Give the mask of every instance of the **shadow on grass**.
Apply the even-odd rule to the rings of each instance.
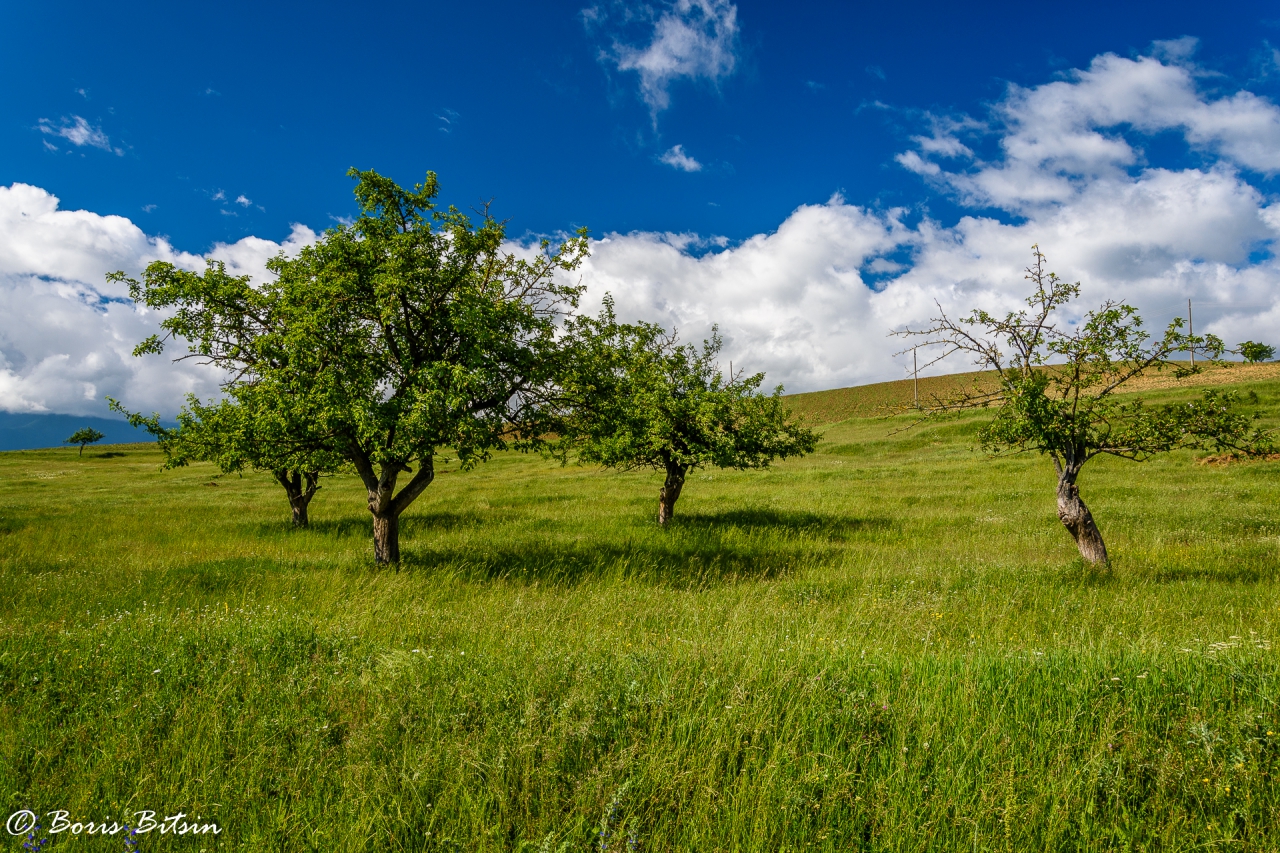
[[[514,580],[574,584],[593,578],[625,578],[680,587],[695,587],[737,580],[779,578],[801,567],[831,564],[839,559],[843,550],[831,546],[859,533],[891,530],[895,523],[889,518],[853,518],[799,511],[750,508],[678,515],[666,531],[648,523],[622,541],[597,542],[574,539],[561,543],[525,533],[540,527],[540,519],[529,519],[519,535],[497,525],[493,511],[435,512],[405,515],[401,520],[401,570],[430,573],[445,572],[459,578],[481,580]],[[305,531],[293,528],[284,520],[256,525],[259,535],[300,534],[371,541],[371,520],[367,515],[315,520]],[[494,537],[457,546],[435,547],[437,533],[494,525]],[[742,535],[762,531],[764,536]]]
[[[435,549],[402,546],[401,570],[432,573],[445,572],[464,580],[504,580],[574,585],[591,579],[626,579],[681,588],[699,588],[742,580],[763,580],[786,576],[796,570],[835,561],[841,553],[838,549],[737,547],[723,542],[672,541],[656,530],[653,541],[620,545],[601,545],[532,543],[505,548],[497,547],[483,550]]]
[[[123,452],[110,451],[96,454],[92,454],[93,458],[104,459],[118,458],[126,456],[127,454]]]
[[[1174,583],[1186,581],[1206,581],[1222,583],[1254,583],[1273,582],[1280,574],[1280,565],[1273,556],[1264,562],[1223,562],[1215,565],[1175,566],[1162,565],[1145,567],[1149,573],[1148,578],[1157,583]]]
[[[257,534],[302,533],[313,533],[336,538],[370,538],[372,534],[372,515],[364,515],[312,520],[307,528],[296,528],[286,518],[273,522],[260,523],[255,526]],[[400,523],[401,536],[430,535],[431,533],[449,531],[478,526],[491,520],[483,512],[437,512],[402,516]]]
[[[699,531],[718,531],[730,528],[751,529],[771,529],[794,534],[820,535],[833,540],[841,540],[854,533],[893,529],[893,519],[882,517],[860,518],[845,516],[834,516],[802,511],[781,511],[772,509],[750,508],[708,513],[677,514],[673,520],[673,527]]]
[[[1091,563],[1082,557],[1078,556],[1071,560],[1057,576],[1059,586],[1079,586],[1097,588],[1109,587],[1116,583],[1118,577],[1115,568],[1111,565]]]

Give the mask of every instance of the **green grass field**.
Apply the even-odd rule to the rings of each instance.
[[[329,480],[312,505],[312,529],[291,531],[282,490],[265,476],[220,476],[208,465],[165,473],[153,447],[0,453],[0,790],[5,812],[66,810],[73,820],[121,820],[140,809],[218,822],[221,835],[140,835],[137,849],[328,851],[1280,850],[1280,516],[1280,461],[1206,467],[1184,452],[1142,464],[1102,459],[1089,464],[1080,482],[1115,560],[1110,573],[1086,568],[1056,518],[1051,463],[1033,456],[988,459],[973,446],[982,417],[966,415],[891,435],[905,420],[851,419],[825,426],[818,454],[759,472],[701,471],[690,477],[670,531],[654,525],[659,477],[568,467],[509,453],[468,474],[450,464],[404,519],[400,572],[374,568],[362,491],[353,476]],[[1280,423],[1280,379],[1238,372],[1270,423]],[[61,833],[48,849],[124,850],[123,840]],[[828,421],[882,393],[876,389],[823,399]],[[1173,400],[1195,391],[1153,387],[1149,399]]]

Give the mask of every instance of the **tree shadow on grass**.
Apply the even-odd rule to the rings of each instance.
[[[636,530],[624,541],[601,542],[574,538],[559,543],[539,536],[513,535],[510,529],[496,529],[493,539],[483,538],[463,545],[438,547],[436,534],[495,525],[494,511],[449,511],[408,514],[401,519],[401,570],[429,573],[443,572],[466,580],[521,580],[572,585],[592,578],[624,578],[685,588],[741,580],[783,577],[798,569],[835,563],[843,552],[833,545],[861,532],[890,530],[895,523],[889,518],[854,518],[800,511],[748,508],[678,515],[666,531],[651,523]],[[371,536],[371,518],[363,515],[314,520],[303,534],[368,541]],[[260,535],[295,532],[286,520],[257,525]],[[767,531],[775,535],[763,537],[742,536],[742,532]],[[539,526],[537,518],[522,526],[525,535]]]
[[[121,452],[109,451],[111,452],[105,452],[92,454],[93,458],[106,459],[116,458],[125,456],[128,454]]]
[[[1237,562],[1225,561],[1215,564],[1204,564],[1193,566],[1171,566],[1165,565],[1148,567],[1150,579],[1157,583],[1174,583],[1186,581],[1204,581],[1222,583],[1241,583],[1245,584],[1271,582],[1275,581],[1280,574],[1280,564],[1273,558],[1258,562],[1244,561]]]
[[[852,534],[893,529],[894,520],[884,517],[859,518],[848,516],[825,515],[803,511],[784,511],[760,508],[747,508],[710,513],[677,514],[673,520],[673,527],[695,531],[721,531],[732,528],[747,529],[770,529],[788,533],[823,537],[835,541],[843,541]]]
[[[307,528],[295,528],[286,518],[273,522],[265,522],[255,525],[258,535],[286,532],[312,533],[335,538],[370,538],[372,534],[372,515],[360,515],[312,520]],[[483,512],[439,512],[406,514],[400,518],[400,528],[402,539],[407,536],[424,535],[478,526],[490,520]]]
[[[484,581],[499,580],[560,584],[571,586],[592,579],[625,579],[680,588],[700,588],[743,580],[763,580],[787,576],[797,570],[837,561],[842,551],[829,547],[764,547],[744,545],[703,537],[669,537],[655,530],[650,541],[615,544],[531,542],[521,545],[463,549],[435,549],[402,542],[402,570],[429,572],[446,572],[461,579]]]

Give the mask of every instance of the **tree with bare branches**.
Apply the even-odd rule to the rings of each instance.
[[[1235,408],[1235,393],[1207,390],[1201,400],[1177,405],[1147,406],[1141,399],[1120,393],[1128,382],[1147,372],[1173,369],[1186,376],[1196,370],[1169,363],[1174,355],[1189,352],[1216,359],[1225,349],[1218,337],[1186,334],[1182,318],[1174,319],[1159,338],[1146,333],[1136,308],[1110,299],[1075,323],[1060,323],[1058,312],[1079,297],[1080,285],[1066,282],[1046,269],[1046,256],[1033,245],[1033,262],[1025,272],[1035,291],[1025,300],[1029,308],[998,317],[980,309],[954,321],[941,309],[928,328],[895,333],[920,340],[916,346],[941,349],[926,367],[960,353],[992,373],[979,374],[972,387],[946,399],[935,399],[925,408],[928,414],[976,408],[994,408],[994,417],[979,433],[983,448],[992,454],[1033,451],[1051,457],[1057,474],[1057,513],[1087,562],[1106,565],[1109,559],[1103,538],[1080,493],[1077,480],[1084,463],[1101,454],[1139,461],[1179,448],[1197,447],[1251,454],[1267,451],[1271,437]]]

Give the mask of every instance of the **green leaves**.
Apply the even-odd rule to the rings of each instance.
[[[722,342],[717,332],[700,347],[683,343],[654,324],[619,324],[609,298],[598,318],[578,317],[569,326],[575,354],[564,382],[568,414],[561,425],[562,449],[573,448],[581,460],[611,467],[687,471],[697,467],[752,468],[767,466],[772,460],[814,451],[817,436],[792,420],[781,398],[781,385],[770,396],[758,393],[764,374],[745,376],[741,371],[725,376],[717,365]]]
[[[534,255],[520,258],[503,251],[505,228],[484,209],[478,226],[454,208],[437,208],[438,182],[433,172],[410,191],[373,171],[351,170],[360,214],[354,223],[333,228],[293,258],[278,256],[267,264],[276,279],[258,288],[213,260],[199,275],[158,261],[137,281],[116,272],[111,278],[127,283],[135,301],[166,313],[161,334],[139,344],[136,355],[159,354],[170,339],[186,342],[186,354],[225,371],[224,399],[205,403],[190,397],[175,430],[161,428],[157,417],[130,416],[154,431],[173,466],[195,459],[214,461],[225,470],[254,469],[323,472],[352,464],[370,490],[370,507],[403,509],[429,481],[433,455],[447,447],[469,468],[512,439],[530,447],[540,445],[553,419],[549,405],[563,359],[557,335],[559,319],[575,306],[582,287],[561,280],[588,255],[585,229],[553,249],[545,240]],[[400,472],[419,471],[397,500],[390,499]]]
[[[1011,313],[1001,319],[977,310],[956,324],[944,315],[930,329],[902,334],[926,336],[926,345],[943,346],[942,358],[959,351],[971,355],[984,366],[999,372],[997,389],[979,388],[938,404],[938,410],[995,405],[995,416],[979,435],[983,446],[990,452],[1033,450],[1050,455],[1072,478],[1086,460],[1101,453],[1139,460],[1180,447],[1226,448],[1249,453],[1269,445],[1268,437],[1251,426],[1253,421],[1233,411],[1234,394],[1209,391],[1200,402],[1176,407],[1146,407],[1141,400],[1114,396],[1129,382],[1142,374],[1174,367],[1180,377],[1194,371],[1169,362],[1176,354],[1191,353],[1216,360],[1226,349],[1218,337],[1184,334],[1182,318],[1175,319],[1157,339],[1148,334],[1135,307],[1112,301],[1084,314],[1078,323],[1062,328],[1055,321],[1055,312],[1079,296],[1079,284],[1067,284],[1045,268],[1045,256],[1033,246],[1034,263],[1026,272],[1036,291],[1026,300],[1031,310]]]
[[[1256,363],[1274,360],[1276,352],[1274,347],[1262,343],[1251,341],[1246,341],[1239,344],[1234,352],[1242,356],[1246,363]]]
[[[490,451],[516,436],[534,442],[544,425],[545,413],[537,404],[554,381],[557,318],[575,304],[581,287],[562,283],[557,274],[575,269],[587,253],[585,232],[527,259],[502,252],[504,228],[486,213],[478,226],[452,208],[444,212],[434,209],[435,175],[409,193],[373,172],[353,171],[363,214],[353,225],[332,230],[322,240],[277,269],[283,309],[291,322],[282,346],[296,364],[292,370],[311,398],[321,402],[315,414],[329,432],[342,436],[349,454],[364,456],[370,464],[405,467],[445,446],[452,448],[466,467],[484,460]]]
[[[68,444],[79,445],[81,454],[86,445],[98,442],[105,437],[105,434],[91,427],[85,427],[75,432],[68,438],[62,442]]]

